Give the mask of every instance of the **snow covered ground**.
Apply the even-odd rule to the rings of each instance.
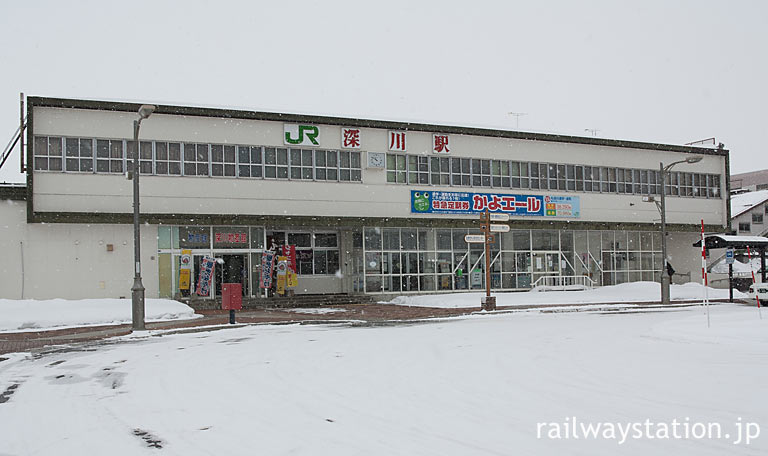
[[[633,282],[624,284],[604,287],[581,291],[554,291],[540,292],[536,291],[520,292],[491,292],[497,299],[497,306],[559,305],[576,304],[584,304],[650,302],[660,300],[660,285],[655,282]],[[486,296],[484,291],[471,293],[455,293],[424,295],[420,296],[410,295],[399,296],[388,303],[408,306],[446,308],[459,308],[480,307],[481,297]],[[691,282],[681,285],[671,285],[670,293],[672,301],[689,300],[703,300],[703,286],[698,283]],[[708,288],[709,299],[729,299],[728,290]],[[747,295],[734,289],[734,299],[746,299]]]
[[[48,329],[60,329],[64,327],[131,323],[131,299],[94,299],[72,300],[57,299],[47,300],[18,300],[0,299],[0,332]],[[145,321],[155,321],[197,318],[192,308],[182,303],[166,299],[145,299]]]
[[[762,381],[768,377],[768,318],[760,320],[755,307],[723,304],[712,307],[712,327],[708,329],[701,307],[662,312],[638,311],[623,313],[527,313],[475,315],[422,324],[361,327],[338,325],[251,326],[201,333],[123,338],[118,342],[91,346],[89,350],[60,351],[42,357],[14,354],[0,364],[0,454],[108,454],[247,455],[260,454],[335,455],[619,455],[763,455],[768,453],[768,398]],[[600,425],[600,437],[585,437],[581,428]],[[699,423],[706,425],[706,437],[699,437]],[[574,438],[570,423],[576,423],[579,438]]]

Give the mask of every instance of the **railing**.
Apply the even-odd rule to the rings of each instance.
[[[594,288],[596,286],[596,282],[589,277],[584,275],[580,275],[576,276],[542,276],[533,283],[533,289],[549,290],[586,289]]]

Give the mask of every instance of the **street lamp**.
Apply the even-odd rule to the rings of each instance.
[[[643,198],[643,202],[652,202],[656,203],[661,216],[662,242],[662,251],[663,263],[661,273],[661,300],[663,304],[669,304],[670,300],[670,278],[667,272],[667,250],[666,227],[666,209],[665,204],[666,182],[666,177],[672,167],[678,164],[683,163],[693,164],[702,160],[702,156],[693,156],[682,160],[673,162],[665,166],[660,162],[661,185],[660,196],[660,205],[651,195]]]
[[[134,249],[135,271],[134,282],[132,288],[132,330],[145,330],[145,289],[142,283],[141,272],[139,219],[139,176],[140,172],[139,161],[140,149],[139,136],[139,132],[141,121],[147,118],[153,113],[156,108],[154,105],[143,105],[138,109],[139,119],[134,121],[134,140],[135,148],[133,160],[133,171],[132,175],[133,183],[133,214],[134,236]]]

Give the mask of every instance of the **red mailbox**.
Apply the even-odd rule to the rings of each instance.
[[[222,309],[227,310],[242,310],[242,283],[222,283]]]

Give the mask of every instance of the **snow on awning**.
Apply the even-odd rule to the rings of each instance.
[[[761,250],[768,248],[768,238],[757,236],[742,236],[719,234],[714,234],[712,235],[705,235],[705,244],[707,249],[735,248],[744,249],[748,247]],[[693,247],[701,247],[701,240],[699,240],[693,244]]]

